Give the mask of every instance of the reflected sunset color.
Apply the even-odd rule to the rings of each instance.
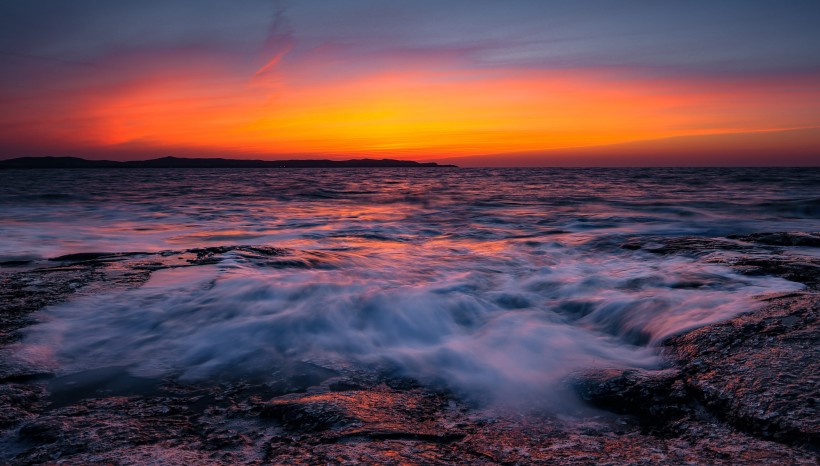
[[[818,464],[820,333],[820,0],[137,0],[4,0],[0,2],[0,464],[221,464],[548,465]]]
[[[272,370],[308,360],[325,367],[357,367],[393,371],[431,386],[444,386],[469,399],[555,408],[573,398],[560,394],[562,380],[571,373],[593,367],[657,368],[662,362],[656,346],[670,336],[756,308],[758,294],[799,290],[800,284],[769,276],[744,276],[726,266],[738,257],[733,251],[714,252],[708,257],[657,254],[622,246],[633,238],[747,234],[775,222],[784,230],[810,230],[817,224],[817,172],[798,169],[565,169],[362,169],[67,170],[51,173],[49,184],[31,188],[38,171],[4,171],[0,202],[10,207],[0,214],[0,263],[16,261],[32,268],[50,258],[96,251],[136,252],[142,268],[159,268],[142,287],[82,298],[49,309],[42,325],[32,328],[20,353],[67,372],[118,365],[141,377],[175,376],[194,381],[249,376],[270,380]]]

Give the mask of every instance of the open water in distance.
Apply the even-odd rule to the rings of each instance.
[[[268,376],[293,360],[337,368],[387,368],[429,384],[443,385],[458,393],[487,400],[554,400],[559,383],[570,373],[594,367],[659,367],[656,345],[666,337],[755,308],[754,295],[798,289],[800,285],[776,278],[740,276],[725,267],[682,255],[658,255],[618,247],[626,238],[643,236],[720,235],[767,231],[820,231],[820,169],[426,169],[114,170],[0,171],[0,261],[47,258],[69,253],[180,250],[195,247],[244,244],[284,247],[297,259],[292,267],[270,267],[237,251],[218,264],[159,271],[140,289],[83,298],[45,309],[18,351],[50,361],[64,373],[111,366],[126,366],[134,375],[207,379],[238,375]]]

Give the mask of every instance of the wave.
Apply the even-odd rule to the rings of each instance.
[[[143,288],[119,294],[95,296],[46,309],[42,323],[32,327],[19,354],[48,355],[49,363],[66,373],[124,365],[136,377],[177,377],[188,380],[252,377],[275,383],[277,369],[295,362],[309,362],[329,369],[354,368],[399,374],[483,402],[502,403],[511,400],[536,406],[557,406],[568,401],[561,382],[572,372],[595,367],[651,368],[661,364],[656,347],[667,337],[756,308],[756,294],[794,290],[800,286],[777,278],[742,277],[727,269],[678,257],[648,257],[636,252],[603,258],[549,245],[538,245],[542,255],[512,249],[491,257],[472,250],[458,259],[435,254],[401,262],[390,256],[337,254],[335,268],[261,268],[237,254],[217,265],[157,271]]]

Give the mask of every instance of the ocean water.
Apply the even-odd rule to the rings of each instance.
[[[657,347],[666,337],[756,308],[758,295],[799,289],[801,285],[777,278],[743,276],[699,256],[653,254],[618,246],[634,237],[717,236],[765,231],[820,231],[820,169],[389,169],[143,170],[10,171],[0,172],[0,261],[42,259],[76,252],[147,252],[230,245],[265,245],[283,248],[292,260],[276,267],[240,250],[227,252],[217,264],[160,270],[141,288],[80,298],[44,309],[16,351],[68,373],[117,366],[139,376],[206,380],[245,376],[273,381],[289,363],[309,363],[333,369],[389,371],[481,400],[557,400],[560,384],[573,373],[598,367],[657,368],[663,364]]]

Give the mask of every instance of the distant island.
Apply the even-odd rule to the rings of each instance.
[[[76,157],[50,157],[23,157],[5,160],[0,160],[0,169],[87,169],[110,168],[405,168],[432,168],[455,167],[457,165],[442,165],[430,162],[426,163],[391,159],[356,159],[339,161],[323,159],[317,160],[251,160],[216,158],[192,158],[166,157],[137,161],[88,160]]]

